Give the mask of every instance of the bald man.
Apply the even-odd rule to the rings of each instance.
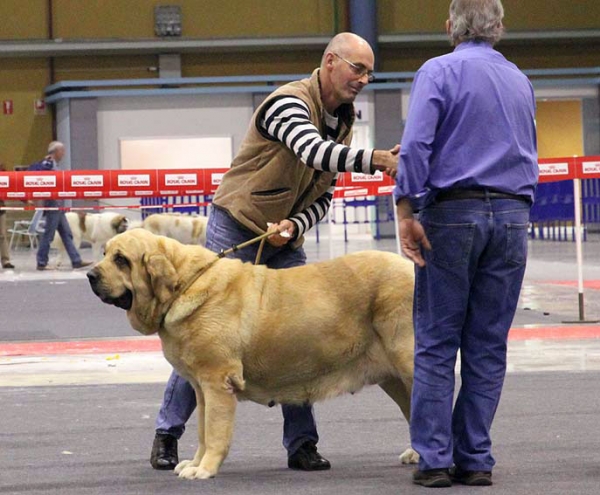
[[[309,78],[287,84],[279,88],[266,98],[253,115],[249,128],[239,150],[215,195],[207,229],[207,248],[217,252],[253,238],[267,231],[269,223],[276,233],[270,237],[259,261],[274,270],[304,265],[307,259],[303,248],[304,234],[324,217],[329,209],[338,174],[342,172],[356,172],[372,174],[379,170],[394,177],[397,166],[398,147],[390,150],[356,149],[349,147],[355,115],[353,104],[356,97],[373,78],[374,54],[368,43],[360,37],[350,33],[342,33],[335,36],[326,47],[320,65]],[[174,371],[169,380],[156,424],[156,433],[151,456],[151,465],[156,469],[174,469],[178,462],[177,443],[196,405],[195,389]],[[284,418],[283,444],[288,452],[288,468],[309,471],[330,469],[330,463],[317,452],[318,435],[311,405],[293,406],[283,404],[282,409]],[[244,261],[254,262],[258,247],[253,245],[230,255]]]

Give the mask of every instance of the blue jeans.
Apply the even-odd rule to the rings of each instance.
[[[506,369],[507,338],[517,305],[525,269],[527,253],[527,234],[530,206],[525,202],[508,199],[469,200],[440,201],[424,209],[419,218],[432,245],[432,251],[424,251],[425,267],[416,269],[414,308],[415,342],[415,362],[410,425],[412,446],[420,455],[419,470],[450,468],[453,464],[464,470],[491,471],[495,463],[491,453],[490,429],[499,402]],[[461,357],[461,387],[453,410],[456,359],[459,349]]]
[[[36,257],[38,266],[44,266],[48,265],[50,245],[54,238],[56,232],[58,232],[70,259],[73,266],[75,266],[81,263],[81,258],[79,253],[73,242],[73,236],[64,211],[51,211],[49,210],[44,212],[45,222],[44,231],[39,242],[39,246]],[[62,206],[62,201],[52,200],[46,200],[43,205],[50,207]]]
[[[168,381],[160,411],[156,421],[156,433],[168,433],[179,439],[185,430],[185,424],[192,414],[196,406],[196,399],[194,389],[188,382],[173,371]],[[317,444],[318,437],[312,406],[281,405],[284,419],[283,444],[290,456],[305,442],[310,440]],[[212,208],[207,227],[207,248],[218,252],[256,237],[256,234],[248,230],[236,222],[225,212],[217,208]],[[302,248],[294,250],[286,246],[278,249],[265,242],[260,262],[271,268],[280,269],[306,265],[306,256]],[[242,261],[254,263],[260,242],[258,242],[228,256]]]

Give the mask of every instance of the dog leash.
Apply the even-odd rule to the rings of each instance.
[[[221,250],[217,256],[219,259],[255,243],[261,241],[254,264],[258,265],[260,260],[264,246],[266,240],[269,236],[277,234],[277,232],[266,232],[254,238],[239,244],[234,245],[230,248],[226,250]]]

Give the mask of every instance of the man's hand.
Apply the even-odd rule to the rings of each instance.
[[[402,253],[409,259],[422,268],[426,264],[421,253],[421,247],[431,251],[431,245],[425,234],[423,227],[419,221],[414,219],[411,205],[407,198],[402,198],[397,204],[397,208],[398,226]]]
[[[425,266],[425,261],[421,253],[421,246],[427,250],[431,250],[431,245],[425,234],[423,227],[417,219],[403,219],[399,221],[399,227],[400,243],[402,252],[405,256],[416,264],[421,267]]]
[[[391,150],[375,150],[373,153],[373,169],[377,171],[381,171],[392,178],[396,178],[398,163],[398,156],[400,149],[400,145],[395,145]]]
[[[267,232],[273,232],[273,235],[269,236],[267,240],[272,246],[277,247],[281,247],[288,243],[294,236],[296,229],[295,223],[287,219],[282,221],[277,224],[269,224]]]

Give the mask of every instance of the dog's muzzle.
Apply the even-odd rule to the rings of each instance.
[[[101,288],[101,278],[100,274],[96,268],[94,268],[87,273],[88,280],[93,291],[104,303],[113,305],[125,310],[131,309],[133,301],[133,293],[127,288],[119,297],[112,297],[104,293],[104,292]]]

